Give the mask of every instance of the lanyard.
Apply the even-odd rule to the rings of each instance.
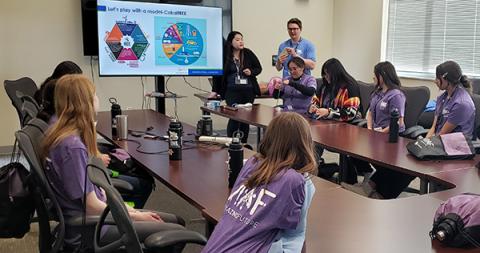
[[[297,44],[296,42],[296,44],[294,47],[293,43],[293,42],[290,38],[290,45],[293,49],[294,48],[295,52],[296,52],[299,45],[300,45],[301,39],[300,39]]]
[[[240,60],[238,59],[234,59],[234,64],[236,68],[237,72],[237,75],[239,78],[240,74]]]

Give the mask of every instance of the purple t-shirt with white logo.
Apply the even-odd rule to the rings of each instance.
[[[207,243],[202,252],[210,252],[214,253],[229,252],[267,252],[280,231],[287,229],[295,229],[300,221],[303,203],[305,200],[305,189],[304,187],[306,180],[304,176],[293,169],[286,169],[279,173],[275,179],[267,185],[260,186],[253,189],[247,189],[244,184],[255,170],[258,164],[256,158],[250,158],[245,165],[240,173],[228,199],[226,204],[224,213]]]
[[[446,122],[448,122],[456,126],[452,132],[463,132],[466,136],[471,137],[473,134],[474,125],[475,121],[475,107],[472,99],[469,93],[462,87],[458,86],[454,91],[451,97],[449,99],[447,91],[437,97],[435,115],[437,118],[436,126],[435,130],[435,134],[438,134]]]
[[[405,103],[406,99],[404,94],[401,90],[397,89],[391,89],[384,93],[380,91],[375,92],[371,97],[369,109],[372,116],[373,124],[373,128],[385,128],[389,126],[391,117],[391,111],[398,110],[400,117],[404,117],[405,107]],[[405,129],[405,125],[400,125],[399,132],[403,132]]]
[[[294,111],[301,114],[306,113],[310,105],[313,96],[308,96],[304,95],[299,91],[292,87],[288,85],[284,85],[282,88],[283,94],[282,98],[283,100],[284,110]],[[316,81],[314,77],[306,74],[303,74],[298,82],[302,85],[308,87],[312,87],[316,89],[317,85]],[[292,78],[288,77],[289,81],[292,82]]]

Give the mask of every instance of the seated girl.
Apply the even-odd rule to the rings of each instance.
[[[55,109],[58,119],[48,130],[43,143],[43,157],[47,160],[47,164],[45,173],[61,207],[65,220],[81,216],[84,212],[84,203],[86,203],[86,215],[100,215],[106,207],[104,191],[91,183],[86,174],[86,168],[88,157],[98,155],[94,122],[95,110],[94,102],[96,97],[94,85],[84,75],[66,75],[58,80],[55,87]],[[170,214],[163,214],[147,211],[138,211],[127,206],[140,240],[158,228],[158,224],[165,222],[179,223],[177,217]],[[79,227],[66,225],[65,243],[67,248],[73,249],[79,246],[83,229]],[[105,231],[103,239],[110,241],[119,236],[116,227],[112,226]],[[176,227],[181,226],[176,224],[167,224],[167,227]],[[94,239],[89,237],[86,241],[91,243]],[[135,223],[138,221],[145,221],[148,223]]]
[[[359,112],[361,111],[360,97],[360,93],[358,85],[354,78],[347,72],[339,60],[335,58],[331,58],[324,63],[322,67],[322,77],[323,81],[322,85],[318,87],[316,96],[313,97],[309,110],[313,117],[317,119],[332,119],[342,121],[350,121],[355,118],[361,116]]]
[[[281,97],[283,100],[283,106],[284,110],[297,112],[303,114],[307,112],[311,100],[315,92],[317,85],[314,77],[304,73],[305,63],[303,59],[299,57],[293,57],[288,63],[288,68],[291,75],[281,82],[276,82],[274,86],[275,89],[272,96],[277,99]]]
[[[238,177],[225,206],[225,211],[202,252],[300,252],[304,243],[306,226],[307,211],[315,189],[310,178],[316,168],[316,164],[313,149],[313,143],[308,122],[298,113],[287,112],[279,115],[272,120],[267,129],[256,155],[248,160],[242,169]]]

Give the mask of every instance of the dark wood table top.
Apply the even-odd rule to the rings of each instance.
[[[361,252],[395,253],[416,252],[468,252],[468,251],[443,247],[437,243],[433,244],[429,236],[429,232],[432,227],[434,213],[441,201],[425,195],[392,200],[380,200],[370,199],[353,193],[341,188],[325,191],[316,191],[309,211],[306,240],[308,252],[334,252],[338,253]]]
[[[279,108],[274,108],[270,106],[259,104],[255,104],[250,108],[239,108],[235,111],[226,109],[223,107],[219,107],[215,109],[211,109],[202,105],[201,110],[207,112],[238,121],[262,128],[266,128],[275,116],[279,115],[283,111]],[[309,118],[305,116],[310,125],[320,125],[343,124],[335,121],[327,120],[316,120]]]
[[[456,170],[460,168],[472,168],[480,159],[478,155],[473,160],[449,160],[421,161],[409,154],[406,148],[407,143],[414,141],[406,138],[399,137],[398,143],[388,143],[388,134],[370,130],[353,125],[347,124],[331,124],[329,125],[315,125],[311,126],[312,137],[315,142],[332,151],[352,156],[366,161],[409,174],[425,178],[434,181],[438,181],[432,174],[436,173]]]
[[[432,244],[427,232],[431,229],[434,212],[443,199],[439,197],[431,197],[432,194],[393,200],[379,200],[369,199],[343,189],[336,184],[314,177],[313,180],[316,190],[309,212],[307,230],[307,252],[446,252],[475,252],[473,251],[445,248],[435,242]],[[128,138],[139,142],[143,145],[137,149],[138,144],[131,141],[113,141],[111,137],[110,112],[99,112],[98,117],[97,131],[108,140],[123,148],[156,178],[200,210],[210,222],[216,223],[221,217],[229,191],[227,184],[227,151],[218,147],[186,143],[182,153],[183,159],[179,161],[169,161],[166,151],[168,144],[164,141],[144,139],[130,136]],[[124,111],[128,116],[128,129],[142,131],[151,126],[151,133],[162,136],[166,134],[169,122],[166,116],[150,110]],[[455,170],[453,175],[451,170],[432,174],[453,184],[466,183],[467,187],[474,187],[475,180],[471,180],[472,175],[480,176],[474,170]],[[192,140],[195,128],[184,123],[185,140]],[[157,151],[161,154],[145,154],[137,150],[152,152]],[[254,152],[246,151],[245,156],[250,157]]]
[[[462,193],[473,193],[480,194],[480,170],[474,166],[473,168],[468,168],[460,169],[452,171],[438,173],[431,175],[438,179],[455,184],[454,188],[448,190],[436,192],[428,195],[434,198],[437,198],[442,200],[446,200],[449,198]]]
[[[166,141],[154,140],[139,138],[129,135],[128,139],[140,142],[142,145],[138,150],[149,152],[162,152],[159,154],[146,154],[142,153],[137,150],[138,144],[131,141],[113,141],[111,135],[110,112],[99,112],[98,117],[97,132],[106,139],[125,149],[132,157],[137,162],[156,178],[193,205],[200,209],[210,206],[223,206],[229,193],[227,178],[227,165],[228,155],[227,150],[216,145],[211,146],[202,144],[185,143],[181,161],[170,161],[167,154],[168,144]],[[148,126],[154,126],[150,133],[161,136],[166,135],[169,123],[168,117],[159,113],[149,110],[134,110],[122,112],[128,116],[128,128],[132,130],[145,131]],[[194,135],[188,135],[195,132],[193,127],[183,123],[184,135],[184,140],[194,140]],[[251,156],[253,152],[245,151],[247,156]]]
[[[198,98],[202,101],[205,102],[209,100],[221,100],[219,99],[211,99],[208,97],[210,93],[195,93],[194,96]],[[274,99],[271,96],[267,95],[262,95],[258,96],[259,95],[255,96],[255,99]]]

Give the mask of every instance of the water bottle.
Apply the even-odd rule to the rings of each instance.
[[[181,160],[182,158],[182,142],[183,128],[181,123],[175,118],[173,118],[170,122],[168,132],[167,131],[169,138],[169,159],[172,160]]]
[[[202,117],[197,123],[197,131],[196,129],[197,136],[212,136],[213,134],[213,123],[211,118],[210,115],[202,115]]]
[[[394,109],[391,113],[391,115],[389,127],[389,141],[390,143],[394,143],[398,142],[399,130],[399,123],[398,125],[399,117],[399,111],[396,109]]]
[[[109,101],[112,105],[111,106],[111,120],[112,132],[112,136],[113,138],[117,138],[118,137],[117,124],[117,120],[116,116],[122,114],[121,108],[119,104],[117,103],[117,99],[112,97],[112,98],[109,99]]]
[[[229,159],[228,164],[229,168],[228,171],[229,173],[228,178],[229,188],[233,187],[238,176],[243,166],[243,148],[239,138],[237,137],[233,137],[232,142],[230,143],[228,151],[229,155]]]

